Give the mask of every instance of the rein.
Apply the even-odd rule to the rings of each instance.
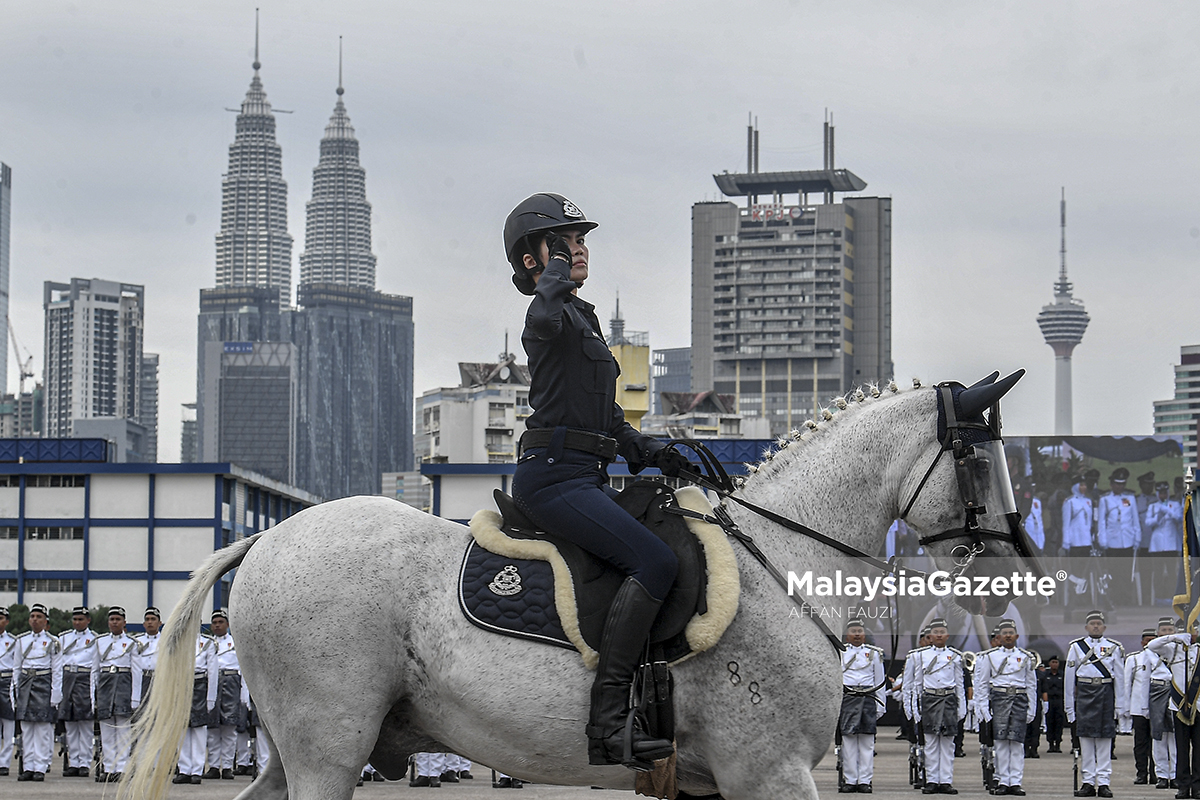
[[[679,471],[680,478],[717,494],[723,501],[731,500],[758,515],[787,529],[813,539],[882,570],[886,574],[896,575],[902,567],[897,557],[884,561],[800,523],[735,495],[735,484],[718,460],[704,444],[696,440],[681,439],[668,442],[667,447],[682,445],[695,452],[702,465],[703,472],[685,469]],[[803,612],[814,608],[818,613],[807,615],[818,627],[839,655],[845,652],[845,643],[833,632],[819,615],[820,609],[798,593],[791,592],[783,574],[757,545],[752,537],[740,529],[723,503],[715,507],[713,515],[705,515],[677,507],[669,507],[663,510],[682,516],[702,520],[718,526],[741,543],[767,571]],[[896,614],[889,614],[892,653],[883,683],[873,688],[873,692],[884,686],[898,650],[899,633],[896,627]]]

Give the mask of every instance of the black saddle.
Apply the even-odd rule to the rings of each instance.
[[[655,481],[637,481],[629,486],[615,499],[618,504],[668,545],[676,555],[680,566],[677,577],[665,600],[650,634],[650,644],[661,647],[664,660],[674,660],[691,652],[683,631],[693,616],[707,612],[706,596],[707,582],[706,563],[702,545],[688,527],[684,517],[669,510],[678,507],[671,487]],[[624,577],[622,573],[590,553],[558,536],[538,530],[538,526],[520,511],[510,496],[496,489],[494,496],[503,519],[503,532],[513,539],[536,539],[554,544],[569,568],[575,592],[580,633],[587,644],[598,651],[609,608]],[[523,636],[522,631],[512,630],[512,635]],[[490,556],[473,542],[472,547]],[[528,638],[543,638],[532,634]],[[468,550],[467,561],[472,558]]]

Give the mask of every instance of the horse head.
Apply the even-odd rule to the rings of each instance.
[[[1005,613],[1014,592],[1008,580],[1013,574],[1041,576],[1035,550],[1020,523],[1000,436],[999,401],[1025,373],[1022,369],[1000,380],[998,371],[969,387],[947,382],[936,387],[938,411],[937,433],[940,449],[903,510],[902,518],[912,512],[911,525],[922,533],[919,542],[952,578],[967,577],[973,591],[965,593],[954,592],[955,602],[970,613],[994,616]],[[988,595],[974,590],[981,585],[987,588]]]

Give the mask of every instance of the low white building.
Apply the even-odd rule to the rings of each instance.
[[[527,366],[516,364],[514,355],[510,354],[497,363],[459,362],[461,386],[440,388],[425,392],[417,402],[417,430],[414,438],[416,463],[456,463],[495,464],[515,462],[517,444],[525,429],[525,420],[532,411],[529,406],[529,371]]]
[[[229,463],[203,464],[128,464],[41,460],[19,462],[0,441],[0,605],[42,603],[65,610],[80,605],[121,605],[129,611],[131,624],[140,622],[142,609],[153,604],[168,614],[181,596],[190,573],[217,549],[273,525],[321,499]],[[227,603],[230,576],[226,576],[210,606],[216,608]],[[21,447],[40,447],[50,455],[49,440],[22,440]],[[103,460],[103,442],[99,442],[98,460]]]

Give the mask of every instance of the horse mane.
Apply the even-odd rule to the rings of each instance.
[[[764,450],[760,461],[746,464],[748,475],[736,479],[740,488],[744,488],[757,478],[769,479],[782,468],[783,460],[776,464],[776,458],[788,452],[795,452],[799,447],[810,443],[842,421],[855,416],[865,407],[892,400],[898,395],[905,394],[921,389],[923,385],[919,378],[912,379],[912,388],[901,389],[894,379],[888,381],[882,390],[876,383],[865,384],[846,394],[832,399],[829,406],[821,408],[817,419],[806,420],[800,427],[775,439],[774,446]]]

